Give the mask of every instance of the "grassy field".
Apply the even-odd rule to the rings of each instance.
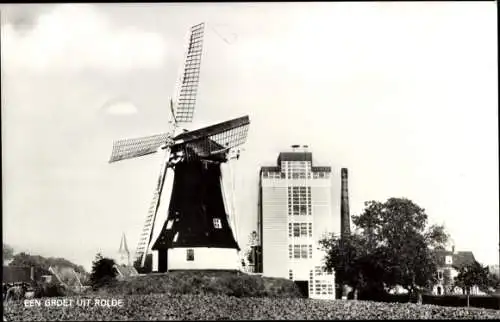
[[[491,310],[475,308],[454,307],[362,301],[336,301],[314,300],[303,298],[295,284],[289,280],[256,276],[227,272],[174,272],[170,274],[141,276],[113,283],[98,290],[76,295],[36,299],[30,302],[19,301],[4,304],[4,316],[8,321],[85,320],[95,321],[100,320],[208,320],[297,319],[500,319],[500,310]]]
[[[115,304],[120,300],[124,301],[121,306],[105,306],[112,303],[99,303],[104,306],[94,305],[95,297],[68,297],[59,299],[68,301],[73,299],[73,304],[69,306],[46,305],[45,299],[40,299],[41,305],[27,306],[22,302],[10,303],[4,306],[4,316],[8,321],[87,320],[212,320],[285,319],[496,319],[500,319],[500,311],[474,308],[458,308],[427,305],[370,302],[366,301],[330,301],[295,298],[269,298],[261,297],[257,298],[249,297],[240,298],[232,296],[206,295],[195,295],[191,294],[179,295],[151,294],[149,295],[131,295],[107,297],[101,297],[108,300],[115,299]],[[85,299],[90,299],[89,305],[81,305],[86,303]]]

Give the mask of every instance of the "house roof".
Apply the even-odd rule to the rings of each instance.
[[[116,270],[119,275],[125,277],[138,275],[138,273],[136,269],[132,266],[116,265],[115,266]]]
[[[437,260],[439,266],[446,266],[446,256],[452,256],[452,262],[451,266],[459,268],[469,264],[473,264],[475,261],[475,257],[471,251],[462,251],[454,252],[446,250],[436,250]]]
[[[31,282],[31,268],[29,267],[19,267],[3,266],[3,283],[8,283],[27,282]]]

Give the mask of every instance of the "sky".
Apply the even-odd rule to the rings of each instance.
[[[497,12],[495,2],[378,2],[294,3],[75,4],[1,4],[2,173],[3,241],[18,250],[46,256],[64,257],[89,269],[97,251],[115,257],[123,231],[133,252],[153,194],[161,158],[160,154],[109,164],[113,140],[166,132],[169,118],[168,99],[174,95],[190,26],[205,21],[206,28],[199,94],[192,129],[248,114],[252,123],[239,161],[232,163],[237,238],[243,248],[257,224],[258,173],[261,166],[274,166],[279,152],[289,151],[292,144],[308,145],[315,166],[332,166],[333,218],[340,218],[340,168],[348,167],[351,216],[362,213],[365,201],[407,197],[425,209],[431,224],[444,224],[458,250],[470,250],[483,265],[499,263]]]

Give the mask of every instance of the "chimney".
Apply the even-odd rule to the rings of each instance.
[[[341,171],[341,236],[350,235],[350,219],[349,207],[348,184],[348,168],[342,168]]]

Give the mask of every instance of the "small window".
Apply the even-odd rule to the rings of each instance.
[[[301,255],[301,250],[299,245],[294,245],[294,257],[295,259],[299,259]]]
[[[452,256],[447,255],[445,259],[445,263],[448,265],[452,264]]]
[[[438,278],[440,281],[443,277],[443,273],[440,271],[438,271]]]
[[[221,220],[218,218],[214,218],[213,220],[214,226],[215,228],[220,229],[222,228]]]
[[[169,230],[171,229],[173,224],[173,220],[169,220],[167,223],[167,225],[166,229]]]
[[[194,250],[192,249],[187,249],[186,253],[187,257],[187,259],[186,257],[187,261],[194,261]]]

